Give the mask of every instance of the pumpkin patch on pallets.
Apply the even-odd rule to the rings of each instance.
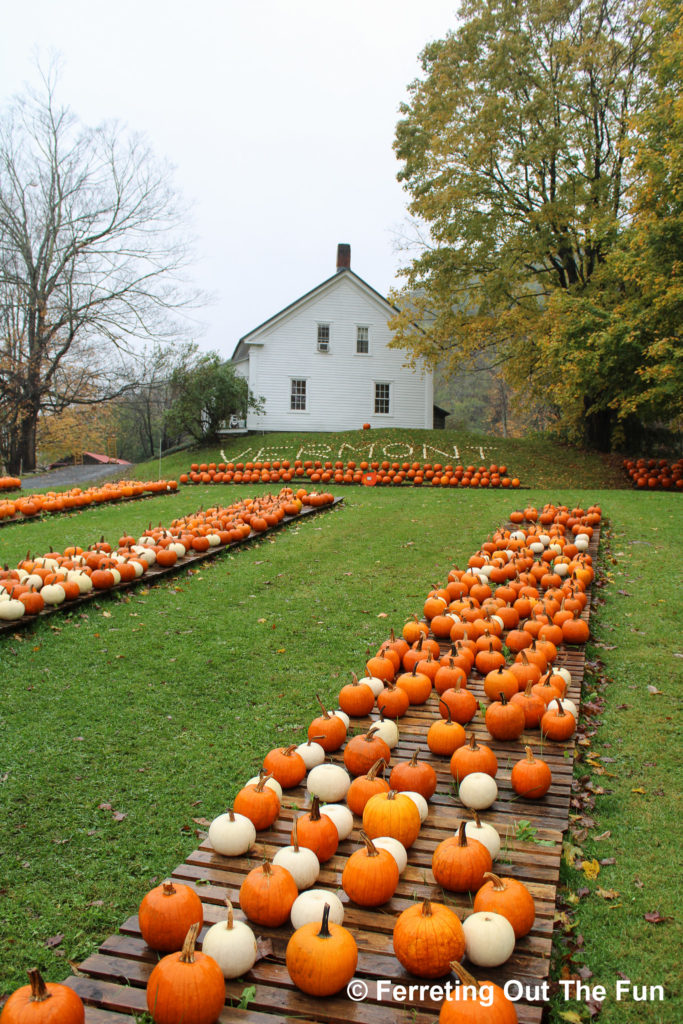
[[[257,1024],[286,1019],[393,1024],[406,1011],[417,1024],[432,1024],[442,1002],[429,993],[435,977],[419,978],[405,970],[396,954],[395,922],[418,900],[445,904],[463,918],[473,907],[466,889],[444,892],[433,876],[435,849],[453,837],[459,819],[469,819],[470,813],[453,801],[453,777],[448,759],[426,751],[428,729],[439,717],[438,695],[431,693],[422,704],[412,704],[399,719],[400,735],[389,756],[405,763],[416,753],[436,774],[436,791],[429,801],[427,817],[417,825],[417,836],[407,853],[407,864],[389,899],[377,907],[345,897],[344,920],[359,950],[353,995],[361,994],[362,1002],[355,1002],[342,991],[321,999],[295,985],[290,968],[291,927],[254,924],[261,941],[261,956],[239,980],[228,979],[225,990],[231,1007],[249,985],[248,1010],[230,1010],[230,1016]],[[535,918],[528,933],[516,939],[511,956],[488,967],[472,967],[473,975],[499,985],[514,981],[517,1019],[524,1024],[539,1024],[545,1003],[563,832],[567,828],[574,738],[539,743],[538,733],[526,728],[517,739],[492,739],[479,715],[467,729],[492,748],[498,761],[496,799],[481,815],[501,833],[502,846],[489,861],[499,872],[524,883],[535,903]],[[236,904],[265,847],[268,854],[291,843],[294,818],[307,806],[306,788],[301,784],[286,789],[286,798],[250,850],[251,837],[238,855],[219,854],[207,839],[173,873],[173,879],[195,890],[202,900],[204,925],[225,921],[225,896]],[[86,1019],[102,1023],[145,1010],[145,989],[157,956],[142,939],[137,915],[132,917],[79,967],[80,975],[67,981],[87,1003]],[[511,536],[519,523],[511,523],[488,551],[482,547],[483,564],[452,575],[450,582],[461,582],[469,593],[495,575],[472,571],[512,560],[495,554],[515,549],[528,561],[538,530],[518,542]],[[551,768],[552,782],[541,799],[521,801],[511,784],[512,767],[530,744]],[[594,511],[583,553],[569,538],[547,562],[571,566],[565,594],[585,592],[590,579],[577,576],[579,568],[590,567],[599,539],[599,513]],[[345,889],[350,856],[357,847],[360,836],[357,816],[350,832],[339,827],[337,850],[323,863],[317,883],[332,900],[341,883]],[[552,659],[553,669],[570,668],[569,698],[579,703],[584,652],[581,644],[560,642]],[[308,742],[297,748],[308,754],[319,738],[330,746],[326,762],[343,774],[347,744],[342,734],[329,745],[320,732],[329,722],[324,713],[311,723]],[[484,676],[473,668],[466,683],[479,702],[485,701]],[[541,587],[533,622],[552,608],[548,593],[555,587]],[[366,733],[381,720],[376,708],[353,721]],[[387,676],[384,653],[385,644],[368,664]],[[265,758],[279,772],[278,761],[295,753],[286,747],[276,758]],[[434,640],[427,621],[416,625],[427,639]],[[260,784],[244,790],[248,794],[273,783],[263,775]],[[581,609],[581,621],[588,622],[589,602]],[[441,640],[438,653],[448,652],[448,642]],[[383,688],[384,680],[371,676],[370,682]],[[473,946],[467,954],[481,964]],[[544,554],[552,543],[541,540]],[[492,625],[495,613],[484,612]],[[534,523],[523,514],[521,522]]]
[[[257,499],[245,499],[226,508],[216,507],[173,522],[170,527],[149,528],[137,541],[131,536],[120,537],[117,549],[103,539],[87,549],[69,547],[63,552],[49,552],[40,556],[28,556],[14,570],[0,569],[0,633],[99,597],[109,592],[116,593],[142,582],[149,583],[161,577],[220,554],[224,550],[250,542],[270,531],[307,515],[333,507],[341,501],[328,494],[309,493],[302,489],[295,495],[288,489],[283,489],[278,496],[264,495]]]
[[[11,499],[0,499],[0,526],[5,526],[15,523],[33,521],[64,513],[79,512],[93,506],[97,507],[114,502],[123,502],[173,493],[177,490],[177,482],[172,480],[143,481],[119,481],[99,486],[93,486],[84,490],[77,488],[61,492],[36,493]]]

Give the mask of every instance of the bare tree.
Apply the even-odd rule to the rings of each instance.
[[[35,469],[36,424],[42,408],[56,413],[69,404],[98,402],[117,395],[130,386],[123,373],[126,358],[140,341],[175,341],[181,329],[177,311],[195,301],[180,275],[189,260],[189,248],[182,233],[184,213],[172,188],[170,167],[157,161],[142,138],[125,136],[116,124],[85,128],[68,108],[58,106],[55,99],[55,73],[44,75],[41,94],[31,91],[15,99],[0,122],[0,443],[0,453],[12,473]]]

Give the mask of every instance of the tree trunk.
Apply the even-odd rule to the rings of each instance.
[[[585,416],[584,424],[584,435],[585,443],[589,448],[604,452],[610,452],[612,441],[612,410],[602,409]],[[585,399],[585,405],[590,405],[589,400]]]

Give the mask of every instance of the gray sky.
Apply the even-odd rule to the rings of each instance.
[[[193,207],[191,229],[198,239],[195,280],[216,299],[200,316],[206,327],[200,345],[229,355],[239,337],[334,272],[337,242],[351,243],[353,269],[383,294],[392,286],[402,255],[396,251],[396,235],[405,225],[406,197],[395,178],[399,166],[392,149],[395,123],[408,83],[419,74],[418,54],[426,43],[454,27],[456,0],[197,0],[194,4],[172,0],[122,0],[106,4],[92,0],[37,0],[24,4],[4,0],[0,48],[0,102],[4,102],[27,83],[37,84],[36,55],[46,64],[52,50],[64,58],[58,96],[88,125],[113,118],[146,135],[157,156],[168,158],[176,166],[176,184]]]

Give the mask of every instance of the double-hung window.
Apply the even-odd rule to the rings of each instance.
[[[374,413],[380,415],[386,415],[390,414],[390,383],[375,383],[374,404]]]
[[[306,379],[291,379],[291,385],[290,408],[293,411],[306,411]]]
[[[357,326],[356,353],[359,354],[369,354],[369,328],[366,326]]]
[[[318,323],[317,328],[317,350],[320,352],[329,352],[330,334],[330,323]]]

